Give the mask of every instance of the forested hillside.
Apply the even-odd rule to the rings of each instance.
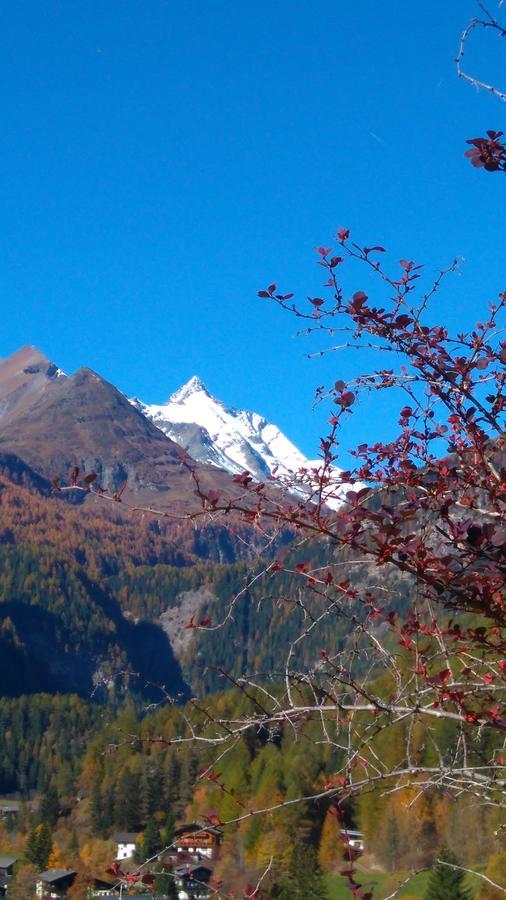
[[[310,600],[315,616],[323,603],[308,584],[302,592],[296,567],[303,559],[311,568],[340,563],[325,541],[311,542],[293,556],[293,574],[290,570],[289,529],[284,538],[266,547],[267,558],[248,561],[261,544],[247,526],[232,528],[188,522],[174,523],[162,518],[139,519],[98,503],[76,507],[53,494],[44,495],[45,483],[20,486],[3,476],[0,482],[0,639],[4,648],[0,662],[5,695],[23,694],[33,690],[76,691],[84,696],[99,687],[111,697],[125,688],[149,690],[145,683],[163,684],[173,697],[190,689],[207,692],[226,689],[222,672],[234,678],[257,671],[282,672],[284,647],[299,633]],[[297,650],[302,665],[309,665],[322,648],[344,646],[354,625],[327,615],[322,629]],[[353,561],[349,583],[366,591],[374,576],[365,562]],[[386,576],[400,606],[408,599],[410,581],[391,571]],[[274,576],[264,572],[281,553],[288,571]],[[187,625],[207,621],[207,628],[193,629]],[[301,600],[297,606],[287,601],[296,593]],[[347,568],[347,556],[343,553],[341,567]],[[217,632],[213,627],[226,622]]]
[[[357,828],[364,832],[365,852],[362,865],[379,867],[380,871],[398,873],[430,866],[439,848],[444,845],[456,853],[462,865],[483,867],[501,856],[501,838],[497,831],[499,812],[493,804],[471,807],[465,797],[455,800],[439,790],[419,791],[414,783],[403,796],[388,782],[355,798],[344,793],[337,803],[326,795],[313,802],[336,777],[345,757],[334,746],[319,742],[317,726],[310,721],[296,733],[288,725],[237,740],[234,747],[216,764],[213,747],[187,743],[190,722],[197,726],[205,714],[194,703],[178,708],[166,706],[147,715],[130,703],[115,714],[72,696],[34,696],[0,702],[0,725],[5,736],[1,759],[0,791],[21,790],[24,796],[43,797],[19,822],[17,832],[10,834],[0,825],[0,849],[6,852],[29,841],[30,830],[46,822],[50,827],[52,860],[76,860],[79,871],[103,874],[115,854],[111,836],[115,830],[137,833],[139,861],[170,845],[175,825],[183,821],[211,821],[224,831],[216,874],[227,891],[254,880],[274,858],[267,885],[274,898],[276,886],[298,883],[300,854],[307,852],[310,865],[305,874],[336,873],[345,865],[345,831]],[[205,709],[213,718],[241,716],[250,701],[239,690],[214,696]],[[401,723],[394,733],[376,735],[370,746],[371,762],[375,753],[392,762],[402,758],[406,727]],[[471,763],[494,753],[493,741],[485,734],[476,745]],[[437,726],[437,738],[450,750],[456,730],[443,723]],[[422,731],[415,742],[418,764],[432,760],[432,748],[423,745]],[[361,780],[364,760],[351,775],[351,781]],[[473,830],[467,826],[472,807]],[[272,807],[268,815],[253,814]]]

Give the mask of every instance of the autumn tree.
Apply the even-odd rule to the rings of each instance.
[[[482,883],[479,890],[478,895],[479,900],[503,900],[504,896],[504,889],[502,886],[504,883],[504,873],[506,870],[506,851],[502,850],[492,855],[484,874],[489,880]]]
[[[88,900],[90,894],[90,890],[93,886],[93,879],[88,872],[80,870],[68,891],[68,900]]]
[[[324,872],[334,872],[339,864],[343,862],[344,847],[341,835],[341,831],[335,807],[330,807],[325,817],[319,843],[318,856],[318,861],[321,868]]]
[[[36,896],[36,886],[39,870],[37,866],[32,863],[28,863],[20,866],[8,888],[8,895],[11,900],[33,900]]]

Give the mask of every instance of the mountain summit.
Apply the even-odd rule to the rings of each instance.
[[[303,468],[321,467],[321,460],[308,460],[303,454],[278,428],[256,412],[229,407],[211,395],[202,380],[198,376],[194,376],[163,404],[147,404],[134,397],[131,403],[169,437],[178,444],[188,448],[188,452],[195,460],[216,466],[234,474],[247,470],[259,481],[263,481],[271,475],[287,476]]]
[[[210,394],[201,378],[193,375],[191,379],[168,398],[167,404],[184,404],[192,395],[201,393],[212,399]]]

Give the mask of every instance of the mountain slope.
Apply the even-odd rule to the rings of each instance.
[[[122,393],[92,370],[84,368],[67,377],[36,348],[27,347],[0,363],[0,454],[14,454],[46,478],[57,476],[65,478],[69,469],[76,465],[86,472],[96,471],[103,486],[114,491],[122,481],[127,480],[129,492],[135,492],[137,502],[147,502],[161,508],[175,505],[186,508],[198,506],[191,477],[181,463],[181,448],[128,402]],[[217,467],[197,466],[199,477],[204,489],[214,489],[226,494],[234,490],[230,476]]]

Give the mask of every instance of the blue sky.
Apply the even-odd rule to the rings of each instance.
[[[430,274],[460,255],[466,260],[436,303],[441,320],[464,327],[478,317],[482,303],[504,289],[504,187],[501,177],[473,170],[464,159],[465,139],[505,125],[506,106],[457,80],[453,62],[460,32],[476,8],[472,0],[425,0],[424,4],[369,0],[238,0],[90,0],[83,4],[27,0],[5,8],[0,39],[0,81],[3,134],[0,166],[3,321],[0,356],[6,356],[25,343],[36,344],[69,373],[86,364],[128,393],[159,402],[193,374],[200,374],[212,392],[230,404],[256,409],[278,424],[307,453],[314,454],[325,417],[310,411],[315,386],[358,373],[361,360],[343,354],[316,361],[306,360],[307,343],[294,337],[297,323],[255,296],[271,280],[302,295],[319,293],[323,273],[315,264],[315,246],[330,243],[338,225],[349,226],[359,241],[386,245],[395,261],[404,256],[426,263]],[[343,437],[343,447],[388,433],[389,401],[366,406]],[[506,80],[500,44],[476,39],[468,58],[483,76]],[[361,288],[359,273],[349,289]]]

